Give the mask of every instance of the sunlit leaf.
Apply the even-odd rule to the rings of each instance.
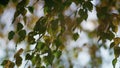
[[[8,35],[8,39],[10,40],[13,39],[13,38],[15,34],[15,32],[14,31],[10,31]]]
[[[59,51],[54,51],[54,53],[55,57],[59,59],[62,53],[62,52],[58,50]]]
[[[32,55],[32,60],[31,60],[33,65],[36,65],[36,67],[40,67],[41,63],[41,59],[39,54],[35,55]]]
[[[45,47],[45,43],[41,42],[37,42],[36,49],[40,50],[44,48]]]
[[[117,62],[117,58],[113,59],[112,62],[113,68],[115,68],[115,66]]]

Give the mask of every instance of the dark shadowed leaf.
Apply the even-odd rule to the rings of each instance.
[[[0,5],[6,6],[8,4],[9,0],[0,0]]]
[[[93,4],[89,1],[85,2],[86,3],[82,6],[89,9],[87,10],[91,11],[93,8]]]
[[[31,60],[32,58],[32,54],[31,56],[29,53],[27,55],[26,53],[25,60]]]
[[[79,34],[78,33],[74,33],[73,35],[73,39],[76,41],[79,37]]]
[[[45,24],[47,19],[45,17],[41,17],[36,23],[34,27],[34,31],[39,34],[41,34],[45,32],[46,31],[46,27]]]
[[[19,41],[21,41],[25,39],[26,35],[26,31],[24,30],[20,30],[18,33],[19,37]]]
[[[115,45],[115,43],[113,41],[110,45],[110,49],[114,47]]]
[[[21,13],[24,17],[26,15],[27,11],[25,8],[21,8],[20,14]]]
[[[18,23],[17,26],[17,31],[22,30],[23,26],[21,23]]]
[[[34,7],[33,6],[29,6],[28,9],[32,14],[34,10]]]
[[[61,44],[62,46],[62,41],[58,38],[55,40],[54,41],[54,42],[57,47],[58,48]]]
[[[13,39],[13,38],[15,34],[15,32],[14,31],[10,31],[8,35],[8,39],[10,40]]]

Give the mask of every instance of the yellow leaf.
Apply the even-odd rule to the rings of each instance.
[[[118,37],[114,38],[114,42],[116,46],[117,45],[120,43],[120,38]]]

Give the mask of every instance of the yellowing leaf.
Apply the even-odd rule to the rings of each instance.
[[[12,61],[8,60],[4,60],[1,65],[5,66],[3,67],[6,68],[14,68],[15,65]]]
[[[116,46],[117,45],[120,43],[120,38],[118,37],[114,38],[114,42]]]
[[[16,60],[15,62],[18,67],[22,64],[22,59],[19,55],[18,57],[17,55]]]
[[[14,58],[15,58],[20,55],[21,55],[23,51],[22,47],[21,50],[20,48],[14,56]]]

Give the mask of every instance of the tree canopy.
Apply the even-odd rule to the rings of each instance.
[[[36,68],[65,68],[60,57],[64,53],[62,52],[66,52],[66,54],[70,53],[72,51],[67,50],[67,46],[69,47],[70,46],[65,44],[67,43],[69,39],[76,41],[80,38],[81,38],[81,34],[82,32],[86,33],[86,35],[91,42],[86,43],[80,47],[74,47],[73,52],[73,54],[77,57],[78,53],[86,47],[89,49],[90,59],[91,57],[90,63],[89,63],[91,68],[95,67],[99,68],[102,63],[102,57],[100,54],[100,48],[104,48],[109,49],[109,53],[112,49],[114,52],[114,58],[111,63],[113,64],[113,68],[115,68],[115,66],[119,57],[120,53],[120,48],[119,44],[120,42],[120,38],[118,34],[119,30],[120,16],[120,1],[118,0],[95,0],[95,4],[92,0],[0,0],[0,19],[4,14],[2,14],[6,11],[4,10],[11,9],[15,10],[11,23],[10,27],[14,27],[8,33],[7,31],[7,36],[8,42],[12,41],[16,44],[11,46],[15,47],[14,51],[14,54],[12,58],[15,60],[11,60],[8,56],[8,58],[4,58],[3,62],[1,64],[3,67],[8,68],[20,67],[23,63],[25,63],[25,67],[31,68],[35,67]],[[81,24],[86,22],[88,18],[88,13],[93,12],[91,11],[96,11],[97,20],[96,20],[94,24],[96,23],[99,25],[95,25],[96,27],[94,30],[90,31],[83,28]],[[0,22],[0,38],[6,38],[6,36],[3,31],[6,24]],[[73,68],[73,65],[69,56],[68,55],[69,67],[69,68]],[[18,49],[19,44],[21,43],[24,42],[25,44],[25,48],[20,48]],[[110,41],[110,44],[106,44],[107,41]],[[39,16],[38,15],[39,13],[43,15]],[[32,64],[28,64],[29,61]]]

